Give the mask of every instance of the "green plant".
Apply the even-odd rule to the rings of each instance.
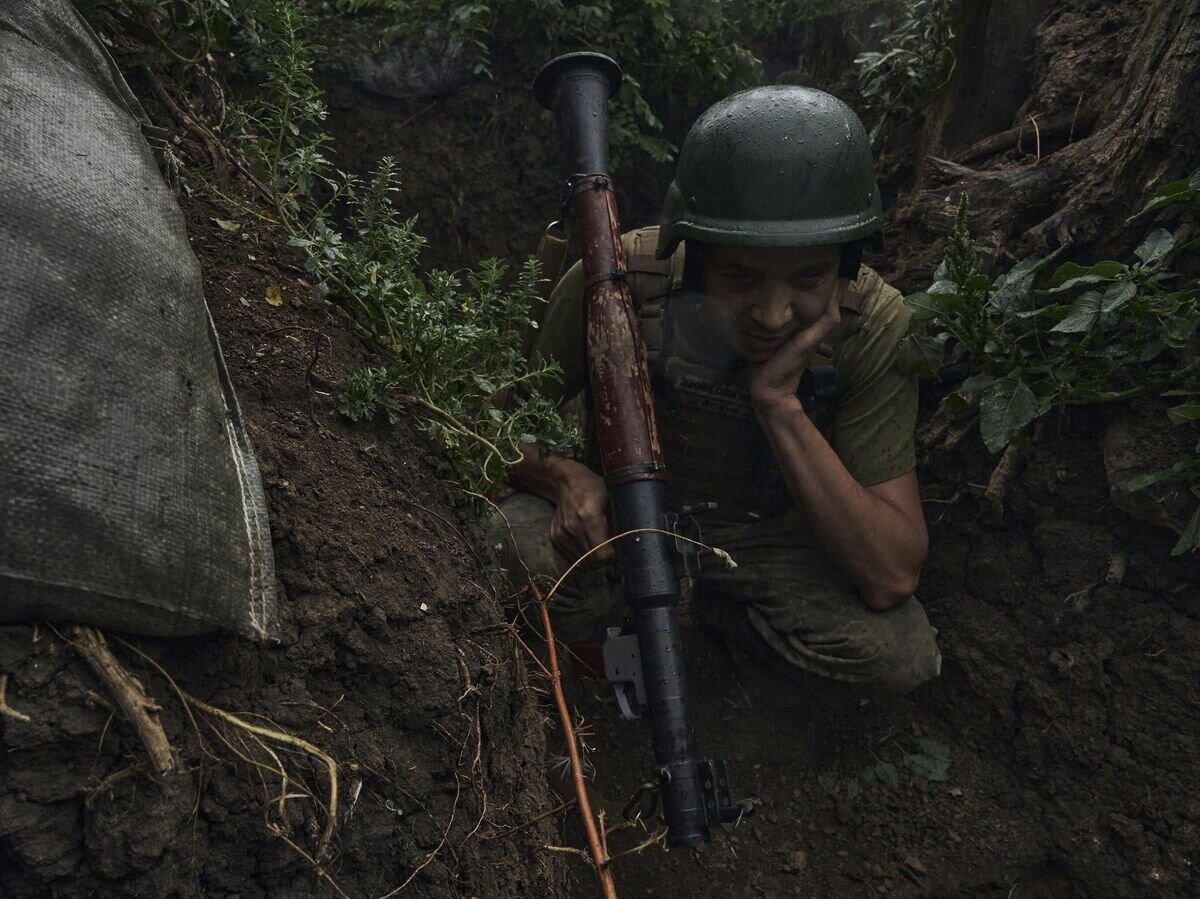
[[[1175,401],[1167,413],[1173,423],[1191,426],[1200,419],[1200,281],[1183,279],[1168,267],[1177,254],[1200,246],[1200,239],[1176,248],[1170,233],[1161,228],[1151,231],[1135,251],[1136,262],[1103,261],[1086,266],[1070,262],[1048,269],[1058,252],[1042,259],[1027,259],[993,280],[984,273],[967,227],[967,198],[961,197],[955,225],[931,288],[906,298],[914,326],[899,348],[899,362],[913,372],[934,376],[950,359],[968,358],[973,373],[942,401],[942,413],[957,417],[977,412],[984,445],[995,454],[1022,436],[1031,423],[1053,408],[1121,402],[1148,395]],[[1135,490],[1178,477],[1200,498],[1200,442],[1194,453],[1165,472],[1158,472],[1127,486]],[[1195,202],[1200,170],[1187,181],[1167,185],[1149,201],[1144,212],[1163,208],[1162,198]],[[1196,510],[1176,550],[1181,552],[1197,544],[1200,536],[1200,509]]]
[[[461,42],[477,75],[491,73],[493,52],[504,47],[520,47],[522,58],[547,60],[560,53],[589,48],[613,55],[626,74],[612,107],[610,136],[615,164],[628,159],[635,148],[660,163],[671,159],[676,149],[663,135],[664,110],[678,105],[695,106],[761,80],[762,68],[754,49],[765,34],[834,9],[857,4],[843,0],[755,0],[734,4],[717,0],[513,0],[502,4],[480,0],[340,0],[324,4],[329,15],[374,14],[386,22],[380,33],[385,40],[398,37],[415,44],[433,37]]]
[[[951,0],[903,0],[900,23],[882,40],[882,50],[861,53],[854,61],[859,68],[858,85],[867,115],[873,122],[870,134],[873,143],[895,116],[913,113],[921,107],[949,81],[954,69],[952,6]]]
[[[550,449],[567,449],[579,437],[540,391],[560,377],[555,365],[529,366],[521,349],[521,333],[527,325],[529,304],[536,301],[537,264],[528,262],[513,283],[506,283],[506,267],[493,259],[466,273],[420,272],[418,259],[425,241],[416,231],[416,218],[402,219],[392,202],[400,187],[393,161],[385,158],[369,181],[334,171],[326,155],[332,139],[320,129],[326,107],[312,77],[312,46],[305,38],[307,21],[300,7],[278,0],[264,18],[271,35],[265,62],[267,81],[245,114],[249,153],[274,197],[275,211],[292,244],[307,253],[306,269],[315,276],[317,299],[337,304],[365,335],[389,354],[385,365],[351,375],[338,399],[339,410],[354,421],[383,414],[394,422],[404,409],[414,414],[419,428],[445,448],[458,477],[469,486],[480,490],[497,481],[506,466],[520,460],[520,443],[538,442]],[[344,207],[345,226],[338,225],[331,212]]]

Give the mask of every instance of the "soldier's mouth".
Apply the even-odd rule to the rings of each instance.
[[[788,340],[788,335],[784,334],[763,335],[743,333],[743,336],[747,343],[756,349],[761,350],[775,350]]]

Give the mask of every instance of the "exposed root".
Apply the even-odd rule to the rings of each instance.
[[[268,829],[278,838],[286,844],[311,865],[319,876],[326,880],[339,896],[343,899],[352,899],[349,895],[343,891],[339,885],[317,860],[307,853],[276,825],[268,824]]]
[[[313,744],[285,732],[251,724],[227,711],[208,704],[180,690],[187,703],[251,735],[272,740],[278,743],[298,749],[320,760],[328,768],[329,790],[325,825],[319,841],[315,858],[318,864],[327,860],[338,813],[338,766],[333,758]]]
[[[1003,518],[1004,510],[1004,502],[1009,485],[1016,473],[1023,450],[1015,444],[1010,443],[1005,450],[989,479],[984,495],[991,505],[997,523]]]
[[[108,791],[118,783],[138,773],[143,769],[141,765],[133,765],[121,769],[107,776],[95,787],[85,791],[86,796],[84,804],[86,808],[92,809],[102,793]]]
[[[619,852],[612,856],[607,860],[609,865],[618,858],[639,853],[652,846],[657,845],[664,844],[667,833],[666,828],[662,828],[652,834],[645,840],[637,845]]]
[[[152,766],[158,775],[163,775],[175,768],[175,761],[169,743],[157,716],[162,707],[149,697],[140,681],[125,670],[109,649],[103,636],[98,630],[85,626],[74,626],[71,630],[72,639],[70,643],[108,689],[126,717],[134,727],[149,754]]]
[[[8,705],[6,698],[7,687],[10,675],[4,674],[0,676],[0,715],[6,716],[22,722],[30,722],[31,718],[27,715],[14,709]]]

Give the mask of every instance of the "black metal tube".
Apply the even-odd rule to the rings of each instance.
[[[546,64],[535,79],[534,92],[541,105],[554,111],[568,155],[572,174],[607,174],[609,169],[608,100],[619,84],[620,69],[612,59],[599,53],[581,52],[562,55]]]
[[[641,658],[655,762],[663,776],[662,800],[670,847],[691,847],[710,839],[700,779],[699,763],[677,609],[680,596],[674,561],[673,539],[659,533],[639,533],[616,543],[626,601],[633,611]],[[667,508],[665,481],[641,480],[617,486],[610,491],[614,512],[614,524],[618,533],[646,528],[662,528]]]

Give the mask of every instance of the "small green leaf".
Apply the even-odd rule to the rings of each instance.
[[[1114,280],[1128,271],[1128,267],[1116,261],[1106,260],[1084,268],[1074,263],[1066,263],[1059,267],[1051,277],[1051,293],[1057,293],[1074,287]]]
[[[1200,404],[1182,404],[1168,409],[1167,412],[1169,418],[1172,423],[1177,425],[1200,420]]]
[[[1200,507],[1198,507],[1183,532],[1178,542],[1171,551],[1171,556],[1178,556],[1196,548],[1200,543]]]
[[[1123,485],[1125,490],[1130,493],[1137,492],[1159,483],[1169,480],[1181,474],[1188,466],[1186,460],[1175,463],[1172,467],[1140,475],[1130,479]]]
[[[1174,240],[1170,232],[1160,228],[1149,234],[1135,251],[1135,255],[1147,265],[1153,264],[1167,255],[1174,248]]]
[[[917,333],[905,335],[899,346],[897,360],[902,370],[907,373],[927,377],[934,377],[940,369],[944,358],[947,335],[943,334],[935,337]]]
[[[940,405],[940,411],[954,419],[968,412],[972,409],[972,403],[961,393],[956,391],[948,394],[944,397]]]
[[[919,292],[906,297],[904,301],[911,314],[913,321],[920,322],[929,321],[939,317],[944,317],[955,309],[959,303],[959,298],[957,294],[934,294]]]
[[[965,394],[971,394],[980,392],[990,386],[996,380],[993,376],[985,374],[978,374],[968,377],[960,386],[960,391]]]
[[[1099,319],[1101,299],[1102,295],[1097,291],[1087,291],[1076,300],[1067,316],[1051,328],[1051,332],[1068,333],[1081,333],[1090,331]]]
[[[1024,428],[1039,415],[1037,399],[1027,385],[1012,378],[1004,378],[998,380],[983,392],[980,403],[980,431],[988,451],[998,453]]]
[[[998,278],[995,284],[996,290],[989,301],[992,306],[1003,312],[1010,312],[1029,298],[1030,292],[1037,275],[1061,252],[1060,248],[1045,257],[1030,257],[1020,261],[1010,270]]]
[[[916,751],[912,753],[906,753],[904,757],[905,764],[917,774],[932,782],[944,782],[949,780],[949,771],[951,763],[951,755],[949,749],[939,742],[929,739],[914,740]]]
[[[879,781],[894,789],[899,788],[899,778],[896,766],[889,762],[880,762],[874,766],[874,774]]]
[[[1101,302],[1101,312],[1107,314],[1114,311],[1133,299],[1137,292],[1136,286],[1131,282],[1126,281],[1113,284],[1105,290]]]
[[[233,233],[239,231],[242,226],[237,222],[229,220],[217,218],[212,218],[212,220],[221,230]]]

